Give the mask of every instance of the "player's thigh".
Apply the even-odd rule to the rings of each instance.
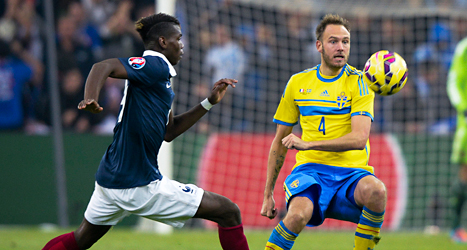
[[[135,188],[130,192],[126,192],[120,196],[118,205],[132,214],[171,225],[175,227],[182,227],[188,219],[193,217],[198,210],[204,194],[204,190],[192,184],[184,184],[163,176],[162,180],[154,181],[145,186]]]
[[[118,189],[108,189],[101,186],[95,182],[95,188],[84,214],[85,220],[94,225],[102,225],[111,226],[115,225],[125,217],[129,215],[129,213],[116,203],[113,197],[115,196],[114,192],[118,192],[122,190]]]

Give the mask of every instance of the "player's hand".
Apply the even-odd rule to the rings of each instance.
[[[277,210],[277,208],[275,208],[275,202],[273,197],[272,196],[270,197],[265,197],[263,201],[261,212],[261,215],[270,218],[268,219],[272,219],[276,217],[278,213]]]
[[[308,143],[302,140],[298,137],[291,133],[282,139],[282,143],[285,147],[289,149],[306,150],[308,149]]]
[[[78,105],[78,109],[88,111],[92,113],[99,113],[103,111],[103,108],[93,99],[85,99],[87,100],[82,100]]]
[[[226,78],[223,78],[216,82],[212,88],[210,97],[208,97],[209,102],[214,105],[218,103],[224,96],[227,90],[228,86],[230,86],[234,88],[236,87],[235,85],[238,81],[238,80]]]

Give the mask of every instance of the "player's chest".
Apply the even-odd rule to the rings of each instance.
[[[328,84],[314,85],[312,84],[304,85],[303,88],[299,88],[294,95],[294,102],[299,106],[323,106],[337,108],[341,109],[348,104],[351,99],[351,92],[349,88],[344,84],[338,83]]]

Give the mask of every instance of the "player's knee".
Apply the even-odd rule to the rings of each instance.
[[[210,219],[218,223],[220,227],[232,227],[240,225],[242,223],[240,211],[238,207],[235,203],[233,203],[227,207],[223,208],[221,213],[212,218]]]
[[[366,206],[373,210],[381,210],[383,211],[386,205],[387,196],[387,192],[385,187],[383,183],[379,181],[377,182],[376,182],[371,185],[367,186],[366,195],[365,194],[366,200],[365,202],[364,202]]]
[[[241,215],[240,210],[237,204],[228,199],[227,198],[223,207],[223,211],[222,216],[224,224],[225,223],[229,225],[227,226],[235,226],[241,224]]]
[[[382,182],[377,182],[372,188],[371,195],[370,197],[374,198],[372,199],[380,200],[385,202],[387,197],[387,192],[386,188]]]
[[[363,183],[360,183],[363,185],[359,185],[361,194],[362,194],[363,198],[364,201],[385,200],[386,200],[387,193],[385,185],[379,180],[375,178],[376,179],[370,179]]]
[[[305,214],[301,212],[302,213],[289,213],[287,214],[285,219],[283,219],[293,226],[290,227],[295,228],[301,228],[305,227],[309,219],[309,217],[305,215]]]

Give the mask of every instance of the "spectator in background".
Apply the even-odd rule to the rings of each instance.
[[[421,100],[424,106],[424,118],[427,132],[439,134],[445,134],[455,129],[452,117],[454,112],[448,98],[446,90],[446,84],[447,70],[449,69],[454,49],[452,44],[454,40],[449,27],[445,23],[439,22],[435,22],[429,29],[429,33],[428,42],[417,47],[415,51],[413,60],[415,65],[415,86],[417,91],[417,95]]]
[[[415,50],[414,55],[414,62],[417,64],[426,58],[430,57],[440,62],[443,69],[446,73],[449,69],[450,65],[454,51],[455,43],[455,39],[450,28],[448,24],[443,22],[435,22],[429,29],[428,39],[427,43],[422,44],[418,46]]]
[[[60,94],[61,123],[64,131],[81,133],[92,132],[95,126],[101,122],[103,118],[108,112],[103,112],[96,116],[91,115],[86,112],[80,112],[77,108],[76,101],[80,102],[84,93],[84,78],[79,68],[72,65],[71,67],[62,71],[59,76]],[[50,126],[52,117],[49,111],[51,103],[49,99],[47,99],[42,101],[39,113],[48,126]],[[106,97],[106,91],[104,88],[101,95],[102,96],[103,104]]]
[[[117,1],[99,0],[81,0],[81,1],[86,12],[86,15],[91,23],[98,28],[98,31],[101,37],[107,37],[110,33],[110,32],[107,26],[107,22],[113,14],[117,8]]]
[[[276,40],[273,28],[263,23],[257,23],[252,29],[252,35],[246,42],[250,47],[247,54],[248,62],[248,66],[246,72],[244,87],[245,88],[244,105],[245,123],[244,130],[252,132],[253,130],[265,131],[268,118],[268,105],[264,105],[268,100],[267,91],[276,88],[279,93],[278,70],[277,47]]]
[[[80,39],[82,43],[91,48],[93,55],[94,60],[103,60],[103,47],[102,40],[99,34],[97,27],[89,21],[82,3],[78,1],[74,1],[69,4],[68,9],[68,16],[73,20],[76,25],[76,37]]]
[[[446,79],[447,73],[439,61],[432,57],[429,57],[418,62],[415,83],[417,90],[417,98],[419,98],[423,106],[422,113],[426,131],[430,133],[441,134],[446,134],[454,129],[454,124],[451,118],[454,112],[449,102],[446,90]]]
[[[415,88],[413,79],[409,77],[407,82],[404,87],[398,94],[393,96],[390,108],[391,112],[389,112],[391,116],[391,131],[398,133],[418,133],[424,131],[426,126],[424,120],[424,104],[422,99],[417,96],[417,93]],[[381,98],[384,100],[385,97]]]
[[[135,53],[135,47],[140,46],[138,34],[134,30],[134,23],[132,20],[131,15],[134,5],[132,1],[126,0],[119,1],[99,0],[83,0],[83,4],[93,24],[97,26],[100,36],[103,40],[104,58],[123,56],[129,56]]]
[[[403,90],[401,94],[388,98],[379,96],[375,97],[375,113],[380,114],[375,117],[374,127],[379,128],[379,132],[387,131],[412,132],[421,131],[423,120],[421,114],[421,105],[420,100],[416,98],[416,92],[413,86],[413,79],[409,77],[409,82]],[[382,49],[396,52],[402,56],[407,62],[410,65],[412,53],[414,49],[409,41],[413,41],[413,33],[409,32],[410,26],[405,22],[401,21],[401,19],[390,16],[382,17],[380,25],[373,25],[369,34],[373,34],[380,32],[381,36],[368,35],[371,40],[368,45],[372,45],[372,49],[371,54]],[[413,73],[411,66],[409,66],[409,75]]]
[[[370,10],[366,9],[362,9],[358,16],[354,17],[353,23],[356,23],[351,30],[351,34],[352,52],[349,58],[350,63],[358,69],[362,70],[365,64],[367,59],[374,53],[379,50],[387,48],[380,46],[380,38],[388,31],[380,32],[381,28],[377,25],[377,21],[370,17]],[[382,35],[374,36],[375,32]]]
[[[319,62],[320,56],[314,48],[314,41],[315,39],[312,26],[316,26],[314,18],[309,16],[306,14],[298,12],[287,12],[285,15],[286,21],[285,19],[286,28],[277,32],[286,32],[277,34],[286,39],[285,46],[278,44],[279,68],[281,70],[280,77],[280,82],[287,82],[289,76],[298,72],[298,71],[311,66]]]
[[[452,209],[451,226],[451,239],[456,242],[467,243],[467,233],[461,226],[461,218],[463,206],[467,198],[467,124],[466,120],[467,102],[467,68],[466,64],[467,60],[467,36],[457,46],[449,73],[447,84],[449,97],[452,104],[455,108],[457,112],[457,128],[455,133],[451,158],[451,162],[459,165],[459,173],[451,188],[452,192],[450,203]]]
[[[0,39],[0,129],[21,130],[25,122],[23,102],[23,89],[33,78],[33,69],[23,61],[12,55],[11,47],[9,43]]]
[[[36,60],[41,61],[43,60],[43,42],[41,37],[43,32],[42,27],[42,20],[36,12],[35,9],[35,0],[8,0],[7,5],[7,11],[3,19],[9,19],[13,21],[14,25],[14,39],[18,41],[24,49],[28,51]]]
[[[77,36],[77,24],[73,18],[69,16],[64,16],[59,18],[57,26],[57,46],[58,66],[60,72],[64,72],[70,69],[75,67],[79,67],[82,75],[86,74],[90,70],[92,66],[95,61],[92,52],[91,45],[86,43],[82,37]]]
[[[226,24],[215,24],[214,31],[214,39],[216,42],[207,52],[203,66],[206,73],[210,76],[210,80],[215,79],[219,79],[220,76],[224,76],[228,78],[234,77],[243,80],[246,64],[246,57],[243,49],[238,42],[234,41],[231,36],[231,30]]]
[[[41,38],[41,20],[35,11],[35,2],[27,0],[8,0],[4,2],[4,14],[0,19],[0,38],[6,43],[4,51],[9,51],[7,57],[7,61],[12,61],[25,63],[30,69],[32,73],[30,81],[26,84],[16,83],[22,86],[19,92],[15,92],[15,98],[21,100],[20,106],[14,108],[20,108],[21,112],[16,114],[21,118],[21,128],[24,124],[27,133],[41,133],[46,132],[45,128],[39,125],[35,107],[43,90],[44,65],[42,64],[43,56],[43,44]],[[18,69],[18,65],[16,62],[14,68]]]
[[[97,124],[101,116],[92,116],[88,113],[79,111],[76,107],[76,103],[81,101],[82,97],[84,94],[84,78],[79,69],[78,68],[74,68],[65,72],[63,75],[60,86],[61,97],[62,126],[65,131],[71,131],[81,133],[90,132],[93,125]]]
[[[213,121],[213,123],[221,128],[228,130],[242,130],[244,125],[242,120],[244,116],[243,111],[243,99],[245,88],[244,76],[247,64],[247,58],[245,52],[238,42],[234,41],[231,36],[231,29],[225,24],[218,23],[214,25],[214,35],[215,44],[209,48],[204,58],[203,67],[203,72],[208,79],[203,80],[206,82],[212,82],[213,79],[219,79],[223,77],[230,78],[235,78],[239,82],[232,96],[226,96],[223,103],[221,103],[222,108],[217,110],[222,110],[222,112],[215,115],[210,116],[214,118],[220,118],[220,121]],[[212,111],[215,113],[218,111]]]

